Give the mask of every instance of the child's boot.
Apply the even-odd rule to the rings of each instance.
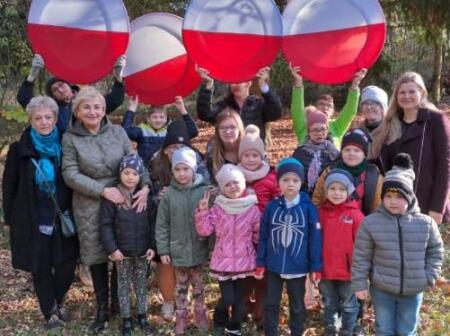
[[[132,334],[132,328],[133,330],[132,323],[132,319],[130,318],[123,318],[122,325],[122,336],[131,336]]]
[[[181,335],[185,334],[188,322],[188,314],[187,310],[176,310],[176,321],[175,334],[177,335]]]
[[[207,311],[206,307],[202,306],[204,307],[195,307],[194,310],[195,322],[197,327],[202,331],[207,331],[209,327],[209,325],[207,317]]]

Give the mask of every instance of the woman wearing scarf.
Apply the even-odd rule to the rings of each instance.
[[[60,222],[54,200],[55,198],[59,209],[63,212],[71,208],[71,193],[64,183],[61,174],[62,151],[59,132],[55,126],[58,118],[58,107],[55,101],[49,97],[38,96],[32,99],[26,108],[29,118],[30,126],[23,133],[20,140],[11,145],[7,157],[3,179],[3,206],[6,224],[10,227],[10,237],[12,261],[13,267],[32,273],[35,292],[38,298],[40,309],[46,321],[46,328],[51,329],[62,326],[68,317],[63,305],[65,296],[73,281],[76,260],[78,256],[78,242],[76,236],[68,238],[63,236]]]

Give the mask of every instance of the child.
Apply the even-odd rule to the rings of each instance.
[[[357,202],[350,197],[354,190],[353,178],[348,172],[342,169],[332,169],[328,174],[325,182],[326,200],[319,209],[320,221],[322,227],[323,257],[323,267],[322,278],[319,284],[319,289],[323,298],[324,308],[325,336],[336,336],[336,323],[338,312],[342,318],[342,325],[339,331],[339,336],[352,336],[360,305],[351,289],[351,267],[353,247],[357,231],[364,216],[359,209]]]
[[[382,189],[382,205],[372,214],[365,218],[358,232],[355,245],[352,268],[352,286],[357,297],[364,300],[368,297],[369,281],[373,305],[375,310],[375,331],[377,335],[416,335],[420,309],[424,289],[433,286],[440,273],[443,260],[443,244],[437,224],[430,216],[421,214],[413,187],[415,178],[409,154],[400,153],[395,157],[393,169],[386,173]]]
[[[101,236],[104,249],[117,266],[118,292],[120,311],[123,320],[122,329],[122,335],[131,335],[132,327],[130,304],[130,286],[132,281],[136,295],[138,315],[137,320],[141,329],[146,332],[151,332],[151,328],[147,318],[147,289],[146,285],[148,264],[155,255],[155,246],[153,222],[150,217],[151,200],[149,199],[147,210],[138,213],[132,206],[134,194],[139,183],[140,175],[144,173],[144,166],[140,157],[134,154],[130,154],[124,157],[120,165],[120,183],[116,186],[126,201],[122,204],[116,204],[104,198],[101,208]]]
[[[295,158],[285,158],[279,164],[277,170],[277,177],[282,195],[271,201],[265,209],[261,223],[257,260],[257,269],[255,275],[256,279],[262,279],[267,268],[267,284],[268,288],[265,304],[264,329],[266,335],[278,335],[279,311],[283,282],[286,282],[289,300],[290,318],[289,325],[292,336],[302,336],[305,317],[304,299],[306,274],[313,272],[313,280],[318,279],[318,272],[322,272],[322,256],[321,229],[316,208],[311,202],[307,194],[300,192],[301,184],[304,177],[304,168]]]
[[[383,179],[377,167],[366,159],[370,142],[370,137],[365,130],[357,128],[347,132],[343,138],[340,156],[337,161],[328,166],[321,174],[316,184],[312,198],[312,202],[319,208],[325,200],[325,190],[324,185],[325,179],[331,169],[336,168],[340,168],[349,172],[353,177],[353,182],[355,186],[355,191],[352,196],[358,203],[360,209],[364,215],[368,215],[376,209],[381,202],[381,188]]]
[[[292,156],[299,160],[305,168],[305,183],[304,190],[311,196],[317,181],[322,170],[326,167],[338,157],[339,153],[333,142],[327,139],[328,129],[328,121],[326,115],[318,110],[313,106],[308,106],[306,110],[307,128],[308,136],[305,140],[302,145],[295,150]]]
[[[196,168],[196,153],[188,147],[183,147],[174,151],[171,158],[173,178],[169,187],[162,197],[158,208],[156,224],[156,234],[157,250],[163,264],[170,264],[175,267],[176,289],[176,326],[175,331],[176,335],[184,335],[188,322],[188,294],[189,284],[193,285],[193,295],[195,302],[194,311],[196,326],[203,331],[208,330],[208,324],[204,299],[203,265],[208,259],[208,243],[207,239],[199,236],[195,230],[194,215],[195,209],[209,187],[204,183],[201,175],[195,174]]]
[[[147,167],[150,160],[153,156],[162,146],[167,133],[167,127],[170,122],[168,120],[166,106],[156,106],[151,109],[148,114],[146,123],[142,123],[137,126],[133,126],[133,120],[139,103],[137,95],[136,97],[129,97],[128,109],[125,114],[122,122],[122,126],[125,130],[130,140],[137,142],[138,153],[141,157],[144,163],[145,167]],[[174,105],[180,113],[187,128],[190,140],[198,135],[198,129],[195,122],[186,110],[182,97],[176,96]]]
[[[222,194],[215,198],[213,207],[208,211],[209,192],[206,193],[199,203],[195,218],[197,232],[202,236],[208,236],[215,233],[215,244],[210,265],[211,277],[218,279],[221,293],[221,297],[214,311],[214,327],[220,331],[225,330],[225,335],[241,335],[241,323],[245,310],[245,284],[247,276],[253,276],[256,265],[256,253],[255,248],[258,238],[259,223],[261,215],[257,205],[256,195],[245,190],[245,178],[241,171],[232,164],[224,164],[215,177]],[[229,312],[229,307],[233,307],[230,319]]]

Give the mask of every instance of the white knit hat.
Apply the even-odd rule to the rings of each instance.
[[[384,90],[377,86],[371,85],[373,86],[368,86],[363,89],[361,93],[361,104],[362,104],[367,101],[373,101],[378,103],[382,106],[383,112],[384,113],[386,112],[388,105],[388,96],[386,92]]]
[[[173,152],[172,159],[172,169],[174,169],[178,164],[182,163],[187,165],[188,166],[195,172],[197,167],[197,160],[195,151],[188,147],[182,147],[178,149],[177,149]]]
[[[243,174],[239,168],[232,164],[224,164],[221,168],[217,173],[215,177],[220,189],[223,190],[224,187],[228,182],[233,181],[237,181],[240,185],[242,189],[245,189],[246,184],[245,183],[245,178]]]

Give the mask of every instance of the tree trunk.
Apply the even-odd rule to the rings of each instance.
[[[432,97],[435,103],[439,102],[441,98],[441,76],[443,64],[443,49],[444,45],[441,39],[438,39],[434,44],[434,56],[433,69],[432,92]]]

